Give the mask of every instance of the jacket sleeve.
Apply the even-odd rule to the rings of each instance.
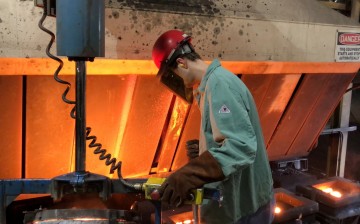
[[[207,96],[209,108],[209,116],[213,137],[219,147],[215,147],[208,149],[213,156],[219,163],[222,168],[224,175],[227,176],[239,170],[243,169],[253,163],[255,158],[257,147],[257,139],[249,115],[249,110],[250,110],[248,98],[244,89],[241,90],[242,84],[238,85],[234,83],[230,83],[230,84],[216,80],[211,80],[217,82],[210,84]]]

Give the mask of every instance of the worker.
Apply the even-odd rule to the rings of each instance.
[[[274,202],[271,173],[257,110],[252,96],[245,84],[235,75],[221,66],[219,60],[215,59],[209,64],[203,61],[192,45],[190,36],[179,30],[169,30],[161,35],[156,41],[153,48],[152,55],[154,62],[159,69],[157,76],[163,84],[180,97],[190,103],[195,98],[200,109],[201,115],[199,142],[194,141],[188,144],[188,153],[192,158],[188,163],[171,174],[161,186],[160,191],[162,195],[161,200],[175,206],[181,206],[188,197],[192,189],[199,188],[204,186],[218,189],[222,192],[223,200],[220,205],[217,201],[205,200],[200,209],[201,223],[212,224],[241,224],[245,223],[264,224],[271,223],[273,218],[273,210]],[[198,147],[199,153],[196,152],[196,143]]]

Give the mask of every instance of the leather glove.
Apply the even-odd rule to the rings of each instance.
[[[186,142],[186,145],[187,155],[190,160],[195,158],[199,156],[199,140],[197,139],[192,139],[194,140],[190,140]]]
[[[225,177],[219,164],[216,159],[212,156],[210,152],[206,151],[196,158],[189,161],[189,163],[184,166],[170,175],[161,186],[159,190],[160,195],[162,195],[161,200],[169,204],[170,205],[178,207],[182,205],[185,200],[189,198],[192,189],[201,188],[204,184],[223,180]]]

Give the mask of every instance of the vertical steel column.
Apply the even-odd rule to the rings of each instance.
[[[340,128],[344,128],[349,127],[350,115],[351,109],[351,105],[352,91],[345,93],[342,100],[340,104]],[[342,139],[341,146],[340,155],[338,155],[338,162],[339,162],[337,170],[337,176],[344,177],[345,171],[346,157],[347,149],[348,137],[348,133],[349,132],[346,131],[342,132],[343,137]],[[352,82],[349,86],[349,88],[352,88]]]
[[[86,107],[85,101],[86,81],[86,62],[81,60],[76,62],[76,121],[75,128],[76,126],[75,141],[76,141],[75,148],[76,152],[75,159],[75,171],[81,173],[85,172],[86,147],[86,115],[85,111]]]
[[[195,205],[192,205],[193,216],[194,224],[200,224],[201,222],[200,223],[199,212],[199,205],[193,204]]]

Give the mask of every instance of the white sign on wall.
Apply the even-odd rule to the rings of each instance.
[[[335,61],[338,62],[360,62],[360,33],[358,32],[341,31],[337,31],[336,40],[335,57]]]

